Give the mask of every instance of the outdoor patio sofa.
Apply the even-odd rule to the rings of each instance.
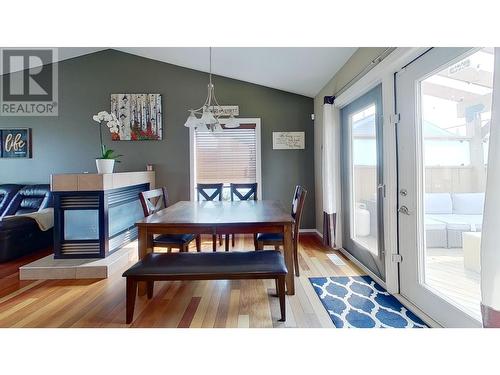
[[[484,193],[427,193],[425,196],[425,219],[426,241],[427,247],[462,248],[462,232],[481,232],[482,228],[482,224],[484,200]]]

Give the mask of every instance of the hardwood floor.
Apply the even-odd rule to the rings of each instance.
[[[0,265],[0,327],[178,327],[182,328],[245,327],[334,327],[330,319],[309,282],[309,276],[359,275],[363,272],[339,252],[326,250],[316,236],[303,234],[300,239],[299,250],[300,277],[296,279],[296,295],[286,297],[287,322],[277,322],[280,316],[278,299],[275,295],[274,281],[270,280],[156,282],[154,298],[148,301],[145,296],[137,298],[134,320],[131,325],[125,324],[125,280],[118,271],[106,279],[92,280],[19,281],[18,267],[48,254],[44,252],[13,262]],[[235,250],[253,249],[253,236],[237,235]],[[336,254],[345,262],[346,266],[336,266],[328,259],[327,254]],[[205,237],[202,245],[203,251],[211,251],[212,244],[211,237]],[[225,246],[219,246],[218,251],[223,251]]]

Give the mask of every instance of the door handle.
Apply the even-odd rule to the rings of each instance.
[[[398,212],[406,215],[410,215],[410,213],[408,207],[403,205],[404,206],[401,206],[398,210]]]
[[[377,189],[381,191],[384,198],[386,197],[386,185],[384,184],[378,184]]]

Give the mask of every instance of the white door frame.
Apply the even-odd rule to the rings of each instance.
[[[262,180],[261,157],[261,118],[238,118],[238,122],[245,124],[255,124],[256,144],[256,178],[258,186],[257,187],[257,193],[260,198],[258,199],[263,199],[262,194]],[[190,200],[193,201],[196,199],[195,190],[195,180],[196,172],[194,139],[195,133],[193,128],[189,128],[189,141],[190,163]],[[227,119],[219,119],[220,124],[224,125],[227,121]]]
[[[384,222],[385,257],[386,280],[383,284],[390,293],[399,293],[399,268],[397,262],[393,261],[393,255],[398,254],[397,231],[397,170],[395,125],[394,120],[395,108],[394,74],[399,70],[427,50],[429,48],[397,48],[383,60],[335,99],[335,106],[340,109],[381,83],[382,83],[383,129],[383,167],[384,183],[386,187],[386,196],[383,202]]]
[[[430,52],[420,59],[418,65],[411,65],[397,73],[397,82],[404,97],[398,103],[398,110],[401,114],[401,125],[399,134],[400,146],[404,147],[405,152],[401,154],[399,162],[401,171],[399,175],[401,187],[407,190],[407,195],[400,197],[400,205],[408,207],[410,215],[400,215],[400,236],[408,240],[405,244],[401,244],[400,250],[404,257],[404,262],[401,268],[401,294],[415,303],[419,308],[423,309],[442,325],[449,327],[480,327],[481,323],[461,310],[451,299],[426,285],[422,276],[425,262],[424,254],[421,250],[425,248],[422,233],[426,230],[423,226],[424,220],[424,203],[423,198],[425,191],[423,180],[424,171],[422,147],[420,99],[418,82],[427,78],[478,50],[473,48],[438,48]]]

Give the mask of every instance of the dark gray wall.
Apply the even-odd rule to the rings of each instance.
[[[0,117],[0,127],[32,127],[33,145],[33,158],[28,160],[0,159],[0,183],[48,183],[51,173],[80,173],[85,171],[96,173],[95,160],[99,153],[98,128],[91,116],[101,110],[110,110],[110,93],[161,93],[163,98],[164,124],[164,141],[112,142],[108,132],[105,136],[105,143],[124,156],[121,163],[116,165],[115,172],[144,170],[147,163],[155,164],[157,184],[167,186],[172,202],[189,199],[189,130],[183,126],[190,108],[201,106],[206,96],[208,74],[112,50],[106,50],[59,63],[59,117]],[[288,206],[296,184],[302,184],[308,190],[302,228],[314,228],[314,148],[313,123],[310,116],[314,111],[312,98],[302,96],[222,77],[215,77],[214,81],[218,98],[221,103],[240,106],[240,117],[261,117],[262,173],[263,199],[278,199]],[[272,131],[306,131],[306,150],[272,150]]]

